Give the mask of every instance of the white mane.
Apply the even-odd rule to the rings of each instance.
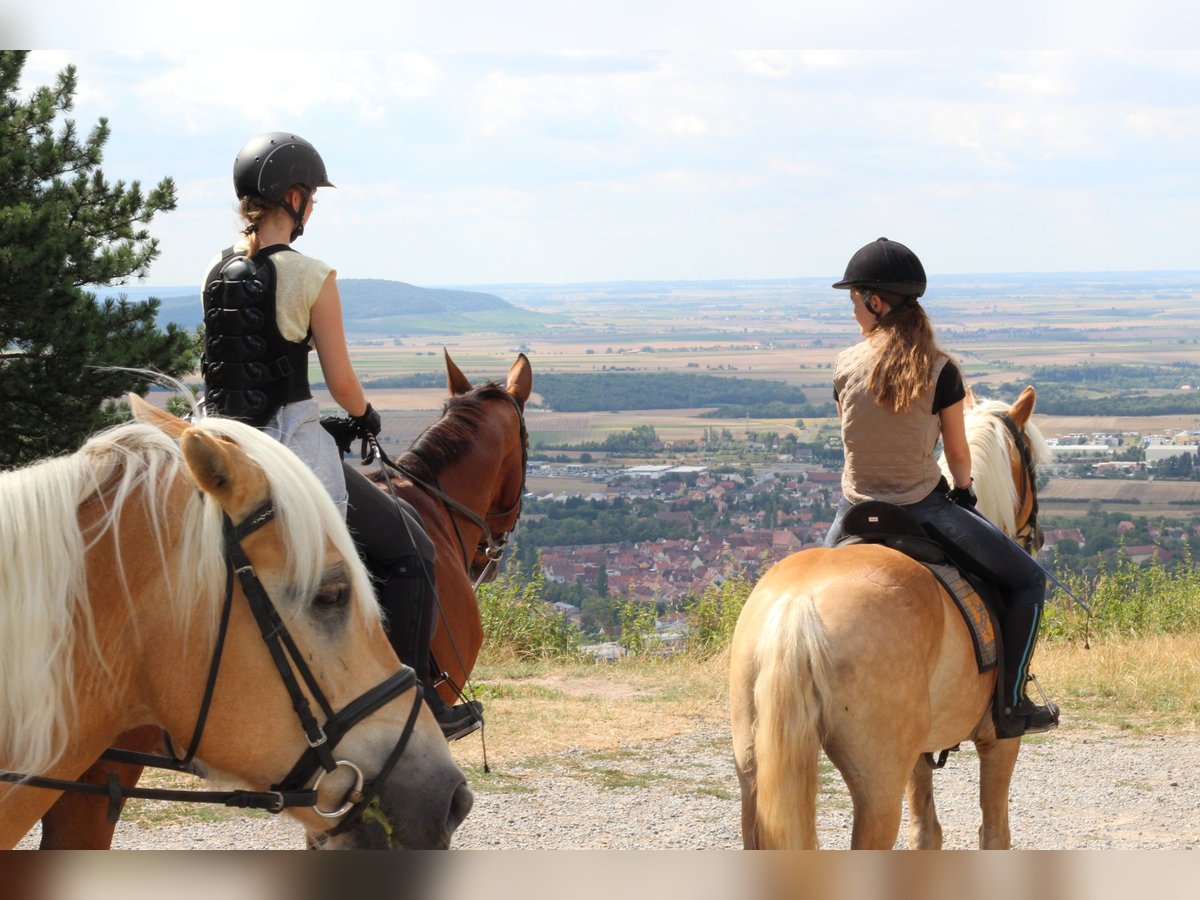
[[[179,625],[179,640],[210,641],[224,593],[225,575],[222,536],[222,511],[213,499],[196,491],[177,443],[153,426],[132,422],[95,435],[77,452],[0,476],[0,768],[32,773],[46,770],[61,755],[75,702],[72,657],[76,643],[85,639],[99,652],[86,585],[88,553],[107,536],[116,541],[117,571],[129,604],[138,601],[138,586],[129,584],[120,558],[157,554],[166,595],[146,596],[146,602],[170,603]],[[340,515],[314,474],[284,446],[253,428],[234,421],[212,418],[199,421],[194,427],[237,444],[265,471],[284,545],[298,550],[288,554],[288,570],[282,574],[293,588],[286,597],[271,597],[285,618],[300,611],[318,586],[327,540],[346,558],[363,617],[379,617],[372,588]],[[119,545],[123,516],[142,516],[155,539],[153,547]],[[194,616],[197,630],[188,634]],[[85,533],[80,519],[91,523]]]
[[[979,511],[1009,536],[1016,534],[1017,487],[1012,478],[1009,450],[1009,433],[999,415],[1009,412],[1010,404],[997,400],[984,400],[967,409],[965,415],[966,432],[971,453],[972,469]],[[1045,462],[1050,456],[1049,447],[1037,426],[1031,420],[1025,424],[1025,431],[1035,463]],[[951,477],[945,460],[942,456],[938,462],[947,478]]]

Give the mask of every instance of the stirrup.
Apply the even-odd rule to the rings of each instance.
[[[1007,707],[996,718],[995,724],[996,736],[1001,739],[1018,737],[1047,732],[1058,727],[1060,719],[1060,709],[1058,705],[1048,700],[1034,675],[1027,676],[1026,684],[1032,681],[1041,699],[1041,704],[1035,703],[1024,691],[1020,701],[1013,707]]]
[[[483,725],[482,704],[477,701],[470,701],[456,706],[444,706],[439,710],[435,711],[435,716],[445,738],[448,742],[458,740],[480,729]]]

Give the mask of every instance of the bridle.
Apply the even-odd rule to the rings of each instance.
[[[1029,554],[1034,555],[1044,545],[1044,533],[1038,522],[1038,503],[1036,487],[1036,468],[1032,452],[1023,428],[1018,427],[1014,420],[1006,413],[996,413],[997,417],[1006,427],[1021,457],[1021,470],[1022,474],[1018,510],[1024,510],[1028,503],[1029,513],[1024,522],[1018,526],[1014,538]]]
[[[379,449],[380,461],[444,505],[454,529],[463,558],[463,564],[469,576],[473,578],[473,589],[477,590],[487,577],[500,563],[507,543],[520,518],[526,486],[526,477],[528,462],[528,434],[522,406],[516,397],[504,391],[504,396],[512,403],[518,418],[522,456],[520,489],[513,503],[498,511],[489,511],[482,516],[446,493],[435,478],[432,483],[418,476],[405,466],[389,458]],[[459,517],[465,518],[481,530],[481,538],[473,554],[469,552],[459,522]],[[506,529],[494,530],[487,520],[494,519],[507,520],[511,516],[511,522]],[[481,567],[475,566],[475,560],[481,556],[488,561]]]
[[[335,713],[262,584],[242,546],[242,540],[274,519],[276,510],[269,499],[237,525],[224,516],[223,533],[226,574],[224,601],[204,693],[190,743],[182,758],[175,755],[168,735],[166,741],[170,756],[110,748],[102,758],[112,761],[179,771],[192,771],[213,697],[231,614],[235,576],[240,585],[304,732],[308,746],[290,772],[268,791],[199,791],[147,789],[121,786],[111,771],[104,785],[0,771],[0,781],[33,787],[103,795],[109,797],[109,820],[115,823],[124,797],[211,803],[278,813],[288,808],[308,807],[324,818],[346,817],[327,833],[336,836],[354,825],[374,800],[410,741],[422,702],[422,688],[413,669],[406,666]],[[353,726],[408,689],[415,689],[414,703],[398,741],[374,779],[367,782],[357,764],[333,756],[339,742]],[[336,810],[323,810],[318,804],[318,790],[324,776],[340,768],[350,769],[355,783]],[[300,686],[302,680],[325,720],[320,723]]]

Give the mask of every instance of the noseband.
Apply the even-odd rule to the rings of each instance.
[[[406,666],[335,713],[242,548],[242,540],[275,518],[274,504],[269,500],[236,525],[225,515],[223,526],[226,578],[224,603],[206,684],[191,742],[183,757],[147,754],[112,747],[101,757],[111,761],[182,771],[192,771],[214,692],[232,608],[234,577],[239,582],[305,734],[308,747],[287,776],[267,792],[239,791],[221,792],[127,788],[120,785],[112,772],[106,785],[0,772],[0,781],[43,788],[106,795],[109,799],[109,819],[116,822],[123,797],[214,803],[278,813],[287,808],[307,807],[326,818],[346,817],[328,834],[336,835],[353,826],[376,796],[402,755],[412,735],[422,701],[422,688],[413,669]],[[398,741],[374,780],[366,782],[357,764],[334,757],[334,748],[353,726],[410,688],[415,688],[414,703]],[[337,809],[325,811],[318,806],[318,788],[325,775],[343,767],[354,772],[354,786]],[[300,685],[302,680],[325,719],[319,723]],[[170,738],[164,733],[168,749],[172,748]]]
[[[1021,457],[1021,468],[1022,474],[1018,510],[1023,509],[1028,501],[1030,505],[1030,512],[1024,523],[1018,527],[1014,538],[1031,555],[1040,550],[1044,543],[1043,531],[1037,520],[1038,516],[1038,503],[1036,487],[1036,470],[1035,461],[1023,428],[1019,428],[1009,414],[999,414],[997,416],[1007,429]]]

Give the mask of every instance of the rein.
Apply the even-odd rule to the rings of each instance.
[[[116,822],[123,798],[211,803],[278,813],[288,808],[307,807],[326,818],[346,817],[328,833],[336,835],[356,824],[400,759],[412,735],[422,701],[422,689],[413,670],[406,666],[335,713],[257,576],[240,542],[276,517],[273,503],[269,500],[236,525],[225,515],[223,529],[227,568],[224,603],[206,685],[191,742],[182,758],[110,748],[102,757],[108,760],[179,771],[191,771],[212,701],[232,607],[234,578],[237,578],[304,731],[308,747],[286,777],[267,791],[196,791],[122,787],[111,771],[104,785],[0,771],[0,781],[38,788],[104,795],[109,798],[109,820]],[[355,724],[414,686],[417,694],[400,737],[374,780],[367,782],[357,764],[334,758],[333,749]],[[354,771],[354,786],[337,809],[328,812],[318,807],[318,790],[324,775],[343,767]],[[299,682],[303,681],[324,717],[324,725],[317,720]]]
[[[375,440],[371,441],[372,450],[377,454],[381,464],[401,475],[432,497],[442,503],[453,525],[463,558],[464,567],[469,577],[474,577],[472,563],[474,556],[469,553],[459,523],[459,516],[465,518],[480,529],[483,538],[477,546],[475,554],[485,556],[488,562],[474,579],[472,587],[476,592],[489,573],[502,561],[506,544],[520,517],[526,486],[526,476],[528,461],[528,434],[522,408],[516,398],[506,392],[504,396],[512,402],[518,418],[522,451],[522,478],[521,487],[515,502],[506,509],[480,515],[442,490],[436,479],[432,483],[418,476],[405,466],[389,458]],[[496,534],[488,523],[487,519],[502,519],[513,515],[513,525]]]

